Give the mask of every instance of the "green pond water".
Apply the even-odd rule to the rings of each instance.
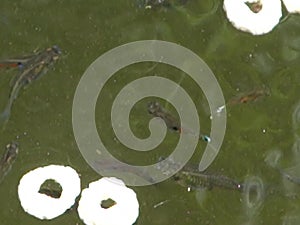
[[[83,73],[96,58],[113,48],[132,41],[155,39],[177,43],[193,51],[205,61],[214,73],[222,89],[226,101],[255,89],[263,87],[268,88],[270,95],[245,104],[238,104],[227,108],[227,130],[220,152],[208,170],[243,182],[254,177],[267,189],[264,193],[257,193],[251,189],[250,197],[255,203],[255,195],[263,195],[256,205],[247,204],[246,193],[220,189],[190,191],[169,179],[158,184],[141,187],[131,187],[136,191],[140,206],[140,213],[135,225],[199,225],[233,225],[252,224],[293,225],[300,224],[300,185],[291,183],[265,162],[265,158],[276,151],[282,154],[278,164],[282,168],[297,166],[300,160],[300,15],[290,15],[271,32],[262,36],[255,36],[236,30],[227,19],[220,0],[209,1],[189,0],[183,7],[143,9],[138,1],[78,1],[23,0],[17,1],[2,0],[0,8],[0,59],[23,55],[55,45],[59,46],[63,53],[60,59],[46,75],[20,91],[13,105],[9,121],[1,128],[0,144],[4,152],[6,144],[14,140],[20,143],[19,155],[11,170],[0,185],[0,212],[1,224],[47,225],[82,224],[76,210],[70,211],[52,220],[39,220],[28,214],[21,207],[17,193],[19,180],[27,172],[37,167],[52,164],[71,165],[81,176],[81,189],[86,188],[89,183],[101,177],[86,163],[77,146],[72,127],[72,106],[75,90]],[[155,150],[145,153],[132,151],[116,140],[110,121],[110,110],[115,97],[125,85],[138,78],[155,75],[168,78],[181,85],[196,103],[201,125],[201,132],[210,133],[210,116],[208,104],[202,91],[189,76],[170,66],[152,63],[142,63],[129,66],[117,72],[105,85],[98,99],[95,119],[100,136],[108,150],[116,157],[128,163],[138,165],[147,165],[157,162],[160,156],[166,156],[172,152],[179,138],[175,132],[168,132],[164,141]],[[176,115],[175,108],[158,98],[148,98],[142,100],[135,105],[130,116],[130,123],[133,133],[142,138],[149,136],[148,122],[151,118],[147,112],[146,103],[151,100],[160,100],[167,109]],[[7,102],[10,90],[9,81],[19,71],[12,69],[7,70],[0,68],[0,107],[4,109]],[[191,163],[198,163],[204,150],[206,142],[199,142],[197,150],[191,159]],[[300,171],[294,171],[296,176],[300,176]],[[271,192],[267,187],[274,187]]]

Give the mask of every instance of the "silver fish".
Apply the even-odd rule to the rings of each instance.
[[[244,187],[244,185],[229,177],[215,173],[201,172],[198,169],[198,167],[190,164],[185,165],[181,170],[180,168],[180,164],[174,161],[173,159],[169,158],[163,161],[164,158],[161,157],[159,162],[156,167],[159,171],[160,170],[163,174],[168,175],[177,171],[178,171],[172,178],[180,185],[188,188],[193,190],[204,189],[222,188],[227,189],[242,191]]]
[[[198,189],[208,189],[210,190],[214,188],[221,188],[241,191],[243,188],[243,184],[238,183],[238,182],[231,178],[221,175],[211,174],[200,172],[185,171],[184,169],[175,174],[173,178],[176,182],[182,186],[187,187],[191,189],[197,190]]]

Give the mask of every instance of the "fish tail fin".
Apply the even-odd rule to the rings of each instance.
[[[0,125],[2,125],[6,124],[10,117],[11,111],[12,106],[14,101],[16,98],[21,87],[21,85],[14,87],[11,94],[9,98],[9,100],[3,112],[1,113],[0,118]]]
[[[11,111],[11,106],[9,103],[4,110],[0,115],[0,125],[5,125],[9,119]]]

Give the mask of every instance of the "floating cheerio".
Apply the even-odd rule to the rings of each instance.
[[[80,217],[86,225],[132,225],[136,220],[139,214],[139,204],[135,192],[131,189],[125,186],[124,182],[122,180],[115,178],[111,177],[109,178],[103,178],[97,181],[90,183],[88,188],[84,189],[81,194],[81,198],[79,202],[78,209],[78,213]]]
[[[23,176],[19,182],[18,191],[19,198],[21,205],[26,212],[40,219],[46,219],[50,220],[62,214],[74,204],[76,198],[80,193],[80,179],[78,173],[73,169],[71,167],[58,165],[48,165],[50,166],[40,167],[30,171]],[[41,185],[49,180],[51,180],[58,183],[61,187],[61,193],[57,196],[51,196],[50,191],[48,191],[49,193],[41,191]]]
[[[223,6],[229,20],[237,29],[251,33],[255,35],[261,35],[270,32],[279,22],[282,15],[282,9],[280,0],[258,0],[260,1],[254,0],[224,0],[224,4]],[[294,0],[292,1],[298,1]]]

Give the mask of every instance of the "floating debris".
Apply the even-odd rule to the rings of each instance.
[[[171,200],[166,200],[162,201],[154,205],[153,208],[157,208],[161,206],[170,201]]]

